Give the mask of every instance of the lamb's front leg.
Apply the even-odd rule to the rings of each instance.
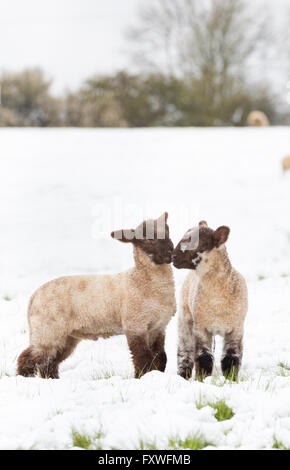
[[[126,332],[126,335],[129,348],[132,354],[132,357],[135,370],[135,378],[139,378],[147,372],[152,371],[153,363],[153,359],[154,359],[149,346],[149,342],[148,333],[137,334],[130,332]]]
[[[224,336],[224,343],[223,354],[221,363],[222,371],[225,377],[230,378],[236,380],[238,376],[239,369],[241,365],[243,353],[243,333],[240,331],[236,331],[234,330],[230,333]]]
[[[167,358],[165,350],[165,332],[162,328],[162,330],[158,330],[151,333],[150,334],[150,346],[153,358],[153,369],[156,369],[162,372],[164,372],[166,367],[167,359]]]
[[[208,331],[204,331],[200,332],[196,331],[195,334],[195,376],[196,380],[202,380],[208,376],[210,376],[212,373],[214,362],[214,358],[212,352],[212,335]]]

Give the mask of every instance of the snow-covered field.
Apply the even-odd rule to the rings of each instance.
[[[0,449],[67,449],[75,447],[82,435],[93,448],[131,449],[154,445],[158,448],[169,448],[172,442],[196,436],[210,444],[209,448],[244,449],[255,448],[290,447],[290,366],[290,285],[290,175],[281,175],[281,158],[290,153],[290,128],[270,128],[264,129],[43,130],[0,130],[0,435]],[[63,274],[115,272],[125,269],[132,264],[131,248],[110,239],[110,230],[137,225],[146,210],[154,217],[168,209],[172,237],[175,244],[189,227],[204,219],[214,228],[223,224],[231,226],[228,248],[232,263],[247,277],[250,303],[245,334],[245,353],[239,383],[224,382],[218,362],[222,344],[217,340],[215,374],[203,383],[184,380],[176,375],[176,318],[169,324],[167,338],[168,365],[165,373],[151,372],[139,380],[132,379],[133,369],[124,337],[81,343],[77,350],[60,368],[60,380],[27,379],[15,376],[17,355],[29,344],[26,312],[28,297],[44,281]],[[223,399],[235,414],[230,420],[218,421],[211,405]],[[98,237],[100,209],[106,215],[104,237]],[[175,270],[177,297],[186,272]]]

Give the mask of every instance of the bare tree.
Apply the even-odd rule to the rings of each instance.
[[[205,0],[201,2],[194,0],[159,0],[146,2],[146,6],[140,10],[138,26],[129,30],[128,37],[133,39],[137,49],[137,55],[144,65],[149,65],[170,75],[190,74],[196,78],[200,78],[213,71],[218,75],[235,74],[242,75],[242,66],[251,59],[265,51],[265,41],[269,36],[265,14],[256,14],[249,6],[246,0]]]
[[[156,71],[172,75],[176,73],[176,65],[178,65],[180,60],[180,52],[185,48],[186,34],[185,28],[186,19],[185,8],[192,4],[191,0],[180,0],[174,1],[166,0],[162,0],[157,2],[146,2],[146,6],[141,8],[139,12],[139,24],[135,27],[129,29],[127,34],[128,39],[137,47],[133,55],[135,60],[143,66],[147,67]]]
[[[259,5],[259,10],[255,9],[249,0],[205,0],[201,2],[196,0],[150,0],[141,10],[139,16],[139,23],[128,32],[129,39],[134,39],[135,49],[134,58],[151,72],[161,72],[168,76],[173,76],[181,78],[192,85],[211,114],[217,116],[219,107],[226,106],[235,97],[245,95],[245,88],[250,88],[253,82],[264,95],[270,87],[267,79],[266,66],[270,60],[270,50],[274,48],[275,38],[271,35],[267,11]]]

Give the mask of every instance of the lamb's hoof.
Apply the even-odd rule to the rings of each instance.
[[[196,380],[202,381],[207,377],[211,375],[212,375],[213,365],[214,361],[213,360],[213,356],[209,353],[203,353],[197,358],[196,363]]]
[[[187,380],[191,378],[192,376],[192,369],[186,368],[185,369],[181,369],[178,371],[178,375]]]
[[[239,370],[240,362],[239,358],[236,356],[230,356],[230,355],[224,357],[221,363],[222,371],[225,378],[230,380],[237,381],[238,379],[238,374]]]

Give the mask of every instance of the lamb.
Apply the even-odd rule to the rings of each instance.
[[[243,328],[248,306],[248,298],[246,282],[239,272],[233,268],[229,259],[225,245],[230,231],[229,227],[221,226],[215,231],[208,227],[207,222],[201,221],[198,228],[190,229],[176,247],[173,254],[173,263],[176,268],[191,270],[184,282],[181,294],[181,302],[178,325],[178,374],[185,378],[191,377],[194,364],[195,364],[196,379],[201,379],[212,374],[214,359],[212,349],[213,336],[220,335],[225,339],[221,364],[222,371],[225,376],[236,378],[241,364],[243,351]]]
[[[290,170],[290,156],[285,157],[282,161],[282,165],[283,171],[284,173],[289,170]]]
[[[264,112],[260,111],[252,111],[249,115],[247,121],[248,125],[254,127],[267,127],[270,125],[269,120],[267,116]]]
[[[63,277],[44,284],[32,296],[29,304],[28,315],[30,334],[30,346],[22,352],[18,360],[18,374],[27,377],[34,376],[37,371],[44,378],[58,378],[58,365],[70,355],[82,339],[95,340],[125,333],[132,354],[136,378],[153,369],[164,371],[167,359],[164,347],[166,326],[176,311],[174,281],[171,263],[174,246],[169,236],[167,221],[167,212],[157,219],[144,221],[134,230],[120,230],[111,234],[112,237],[126,243],[132,243],[134,252],[135,266],[125,272],[113,275],[84,275]]]

